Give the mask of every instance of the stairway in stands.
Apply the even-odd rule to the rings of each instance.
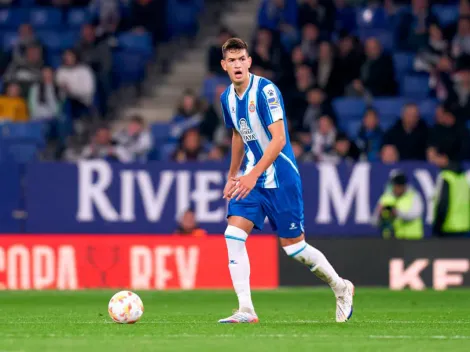
[[[200,92],[206,73],[206,55],[209,47],[215,40],[220,25],[224,25],[250,44],[256,25],[259,0],[243,0],[219,1],[209,3],[205,13],[201,19],[200,31],[196,39],[189,42],[183,40],[173,43],[166,49],[165,56],[170,57],[170,72],[165,75],[155,72],[149,74],[146,93],[135,105],[122,110],[121,117],[125,117],[136,113],[144,117],[148,123],[169,121],[174,114],[175,110],[183,91],[189,89]]]

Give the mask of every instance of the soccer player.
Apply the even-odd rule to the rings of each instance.
[[[238,38],[231,38],[222,47],[223,58],[220,64],[230,77],[232,83],[220,97],[226,126],[233,130],[231,160],[228,180],[223,193],[224,198],[230,200],[227,213],[228,223],[225,233],[229,259],[229,269],[235,291],[238,297],[239,309],[230,317],[219,320],[219,323],[255,323],[259,321],[251,299],[250,282],[250,264],[245,242],[253,228],[262,229],[266,215],[280,238],[280,242],[287,255],[304,264],[317,276],[330,285],[336,297],[336,322],[345,322],[352,316],[354,287],[352,283],[341,278],[321,252],[305,242],[303,222],[304,219],[301,180],[287,132],[287,124],[282,97],[277,87],[267,79],[250,74],[249,70],[252,62],[246,42]],[[245,171],[241,177],[239,174],[245,155],[247,160]]]

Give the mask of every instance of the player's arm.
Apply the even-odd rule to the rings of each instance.
[[[244,148],[244,143],[242,137],[236,129],[232,129],[233,133],[232,137],[232,141],[231,162],[228,176],[228,180],[223,192],[223,199],[231,199],[236,188],[237,184],[236,177],[239,171],[245,155]]]
[[[252,170],[251,172],[258,178],[272,165],[279,155],[284,147],[286,143],[286,137],[284,125],[283,120],[279,120],[268,126],[268,130],[270,131],[272,138],[270,142],[264,152],[262,157]]]

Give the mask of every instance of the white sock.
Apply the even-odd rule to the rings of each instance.
[[[228,226],[225,232],[225,237],[227,245],[229,260],[229,268],[233,285],[239,301],[239,309],[247,308],[255,312],[251,298],[250,281],[250,264],[248,255],[245,244],[248,234],[241,229],[234,226],[228,225]]]
[[[283,248],[287,254],[287,255],[308,266],[313,273],[319,278],[330,285],[330,286],[335,293],[337,295],[342,293],[345,287],[344,280],[339,276],[323,254],[323,253],[308,244],[303,239],[303,241],[284,247]]]

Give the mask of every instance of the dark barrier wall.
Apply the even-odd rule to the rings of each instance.
[[[82,162],[78,164],[42,163],[32,164],[26,167],[24,196],[28,217],[24,224],[27,232],[32,233],[172,233],[175,229],[177,216],[192,204],[200,224],[211,233],[223,233],[226,225],[226,203],[222,198],[222,191],[225,183],[228,166],[217,163],[187,164],[157,163],[129,165],[113,164],[99,160]],[[355,236],[378,237],[377,231],[369,225],[371,215],[392,168],[381,164],[359,163],[354,165],[335,166],[330,164],[301,165],[300,169],[303,181],[306,231],[309,236],[337,236],[348,237]],[[425,163],[397,165],[407,172],[425,204],[426,222],[430,223],[432,198],[435,187],[436,170]],[[12,185],[12,189],[18,186],[19,176],[9,177],[13,181],[4,181],[2,187]],[[267,225],[263,232],[268,233],[272,230]],[[5,207],[4,198],[0,196],[0,203]],[[9,204],[20,203],[9,200]]]
[[[430,288],[441,290],[452,287],[465,286],[470,286],[470,241],[465,239],[457,240],[452,240],[396,241],[388,241],[376,239],[315,240],[311,243],[323,252],[341,276],[350,280],[357,286],[382,286],[397,290],[408,288],[419,290]],[[280,250],[280,285],[287,286],[325,285],[302,265],[288,257]]]
[[[22,208],[21,176],[19,167],[17,164],[9,163],[0,163],[0,232],[6,233],[9,232],[21,232],[21,222],[16,217],[16,211]]]

